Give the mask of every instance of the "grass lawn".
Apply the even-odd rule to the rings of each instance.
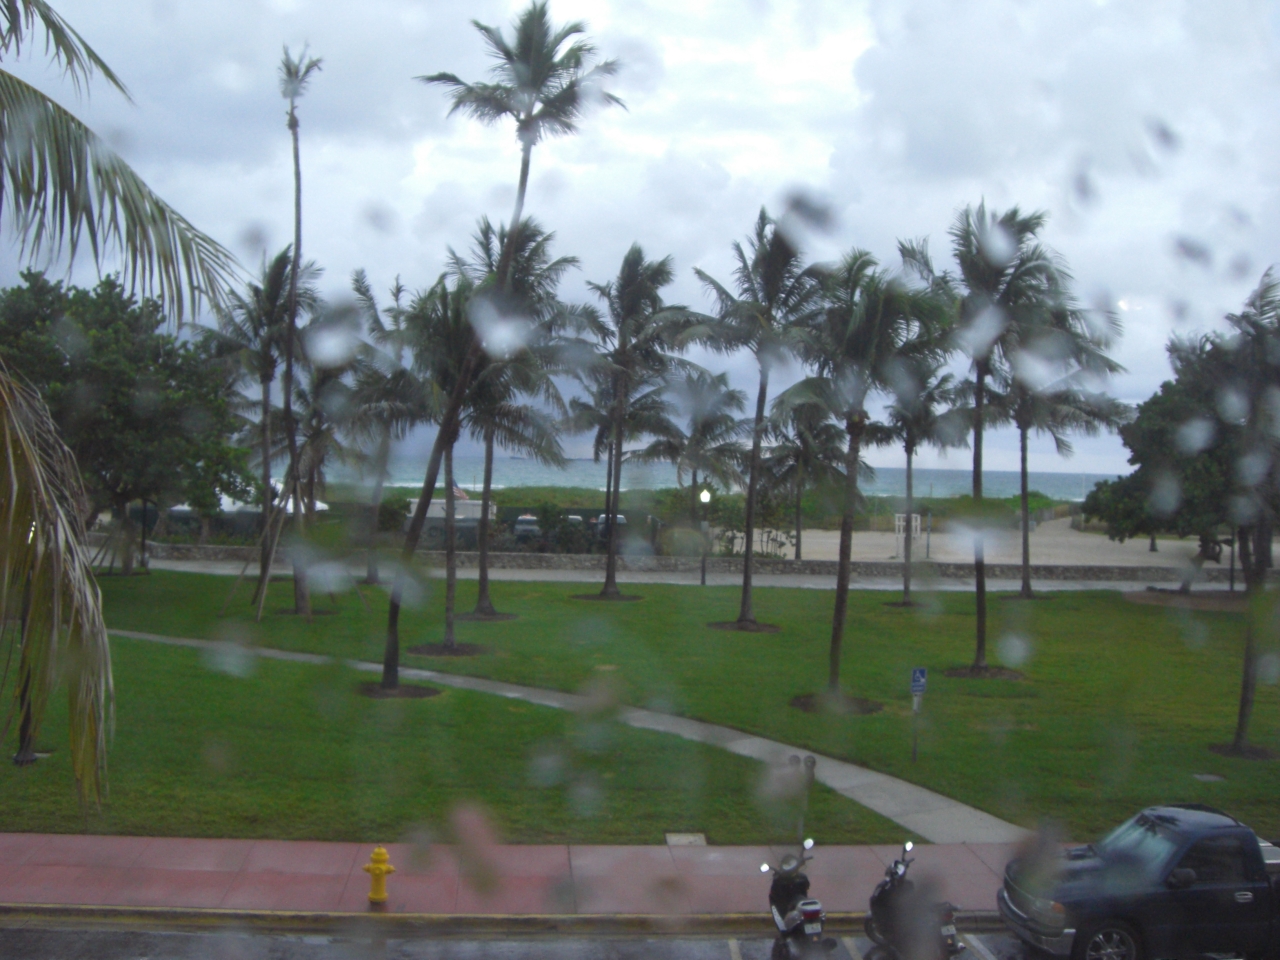
[[[1062,593],[1031,603],[1000,597],[991,603],[991,659],[1018,658],[1024,681],[948,679],[941,672],[972,657],[973,600],[970,594],[942,593],[909,610],[884,606],[892,594],[852,593],[841,674],[846,692],[886,703],[883,712],[857,717],[806,714],[787,706],[793,696],[819,689],[825,680],[831,593],[766,587],[757,591],[757,617],[784,626],[780,634],[740,634],[709,630],[706,621],[733,619],[738,589],[637,584],[643,602],[606,604],[569,599],[571,594],[593,591],[591,584],[497,581],[492,585],[497,606],[522,615],[509,623],[459,623],[459,639],[490,646],[491,656],[429,661],[406,654],[403,662],[565,690],[578,690],[605,666],[621,686],[624,699],[767,735],[898,775],[1025,825],[1054,818],[1075,838],[1090,838],[1151,801],[1200,801],[1225,808],[1271,836],[1280,835],[1280,763],[1224,759],[1206,749],[1232,734],[1238,694],[1242,617],[1135,605],[1114,592]],[[277,611],[255,626],[243,592],[227,620],[216,617],[231,585],[227,578],[157,572],[149,577],[102,579],[110,626],[190,637],[220,638],[371,660],[381,659],[386,600],[379,590],[365,590],[371,613],[351,593],[338,596],[336,611],[305,622]],[[436,582],[402,620],[402,645],[439,640],[443,585]],[[1260,684],[1252,740],[1280,749],[1280,687]],[[910,762],[909,669],[930,667],[917,764]],[[267,610],[289,608],[291,585],[275,584]],[[474,581],[459,582],[459,610],[474,601]],[[1194,774],[1216,774],[1222,781],[1202,782]],[[322,596],[316,606],[334,609]]]
[[[405,839],[423,831],[448,839],[449,811],[459,804],[477,804],[488,812],[499,836],[510,842],[662,843],[664,831],[705,832],[713,844],[793,839],[796,809],[757,800],[758,764],[722,751],[607,721],[449,688],[432,699],[373,701],[354,692],[369,675],[342,668],[252,660],[253,669],[187,649],[118,638],[113,649],[117,697],[117,730],[110,756],[110,801],[102,813],[85,818],[75,797],[68,761],[63,697],[40,738],[40,747],[54,747],[53,756],[26,769],[0,763],[0,830],[126,834],[377,841]],[[903,829],[819,785],[811,794],[807,829],[825,842],[901,842]]]

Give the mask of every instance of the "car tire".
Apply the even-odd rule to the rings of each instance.
[[[1143,960],[1141,937],[1133,926],[1120,920],[1107,920],[1079,932],[1076,937],[1071,960]]]

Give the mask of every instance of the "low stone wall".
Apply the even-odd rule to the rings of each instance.
[[[1152,566],[1031,564],[1032,580],[1053,581],[1178,583],[1183,572],[1176,567]],[[490,569],[604,571],[606,556],[598,554],[489,553]],[[257,562],[258,547],[148,543],[147,554],[155,559]],[[620,556],[617,562],[620,572],[697,573],[700,567],[700,557],[644,556]],[[836,560],[784,560],[757,557],[752,567],[757,574],[776,575],[836,576]],[[973,579],[973,564],[922,561],[912,564],[922,586],[930,579]],[[851,573],[854,580],[896,578],[903,576],[900,561],[853,561]],[[1021,568],[1019,564],[989,563],[985,570],[991,580],[1020,580]],[[742,558],[708,557],[707,572],[741,574]],[[1217,583],[1229,581],[1229,571],[1226,567],[1205,566],[1199,580]],[[477,552],[458,552],[456,561],[461,569],[478,567]],[[419,560],[443,567],[444,553],[439,551],[418,551]],[[1237,582],[1243,585],[1243,577],[1237,570]]]

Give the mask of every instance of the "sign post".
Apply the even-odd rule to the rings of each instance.
[[[927,682],[927,668],[919,667],[912,669],[911,676],[912,710],[912,762],[916,763],[918,755],[918,719]]]

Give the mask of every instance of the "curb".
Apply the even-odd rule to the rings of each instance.
[[[436,938],[520,936],[597,936],[614,937],[658,935],[771,937],[775,931],[766,913],[658,915],[650,914],[583,914],[513,915],[237,910],[208,908],[132,907],[0,903],[0,928],[27,927],[105,929],[111,928],[179,930],[201,932],[231,929],[259,933],[333,933]],[[1005,929],[996,911],[957,912],[957,927],[967,933],[982,933]],[[831,912],[827,913],[827,929],[836,934],[861,933],[865,912]]]

